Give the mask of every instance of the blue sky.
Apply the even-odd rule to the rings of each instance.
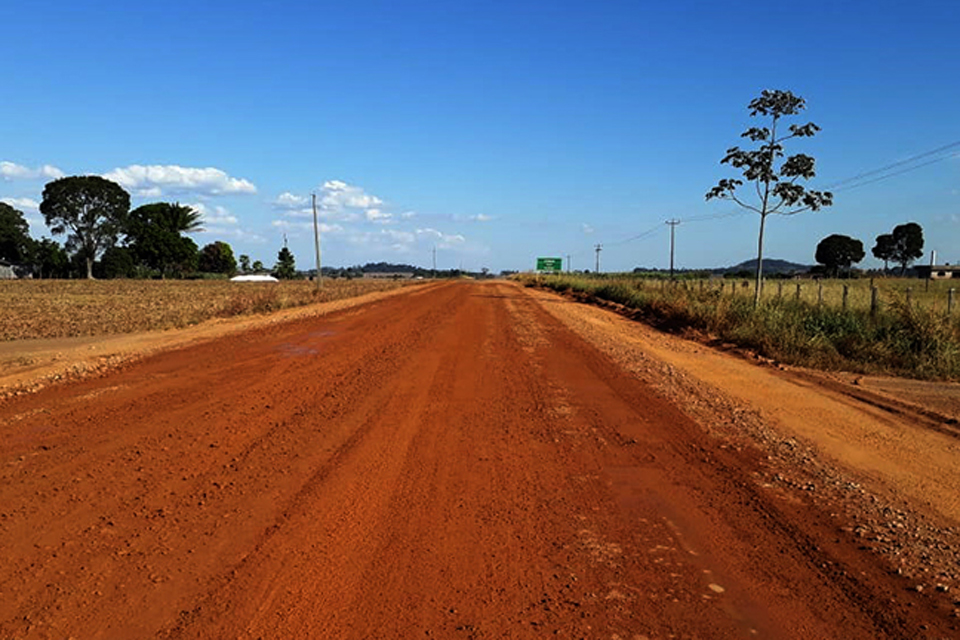
[[[207,221],[197,243],[222,240],[271,266],[286,235],[302,269],[313,265],[308,197],[315,192],[322,207],[324,265],[342,266],[382,260],[430,266],[435,246],[439,268],[529,269],[537,256],[572,255],[573,268],[593,268],[595,243],[603,243],[602,270],[668,266],[669,232],[663,220],[678,217],[676,260],[679,267],[724,266],[755,256],[757,215],[704,218],[736,211],[734,205],[704,201],[704,193],[722,177],[736,177],[718,162],[751,123],[745,105],[764,88],[788,89],[808,100],[803,118],[821,125],[820,134],[786,150],[807,152],[818,160],[814,189],[960,141],[960,7],[951,1],[799,3],[648,1],[314,2],[84,3],[37,0],[0,6],[4,91],[0,106],[0,198],[25,211],[34,236],[49,235],[36,208],[45,182],[60,175],[97,174],[113,178],[131,192],[134,204],[172,200],[198,207]],[[863,239],[868,256],[876,236],[907,220],[919,222],[942,261],[960,262],[960,145],[933,156],[937,162],[866,186],[837,191],[833,208],[769,220],[765,255],[812,264],[817,241],[835,232]]]

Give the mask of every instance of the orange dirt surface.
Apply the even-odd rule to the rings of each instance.
[[[407,290],[319,315],[311,312],[167,346],[179,346],[1,401],[0,417],[0,638],[607,638],[948,638],[960,635],[953,605],[957,542],[954,479],[935,480],[959,454],[949,418],[886,393],[883,381],[854,383],[754,364],[655,332],[608,312],[502,282],[458,282]],[[897,448],[920,460],[897,460]]]

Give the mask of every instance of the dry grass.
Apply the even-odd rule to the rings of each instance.
[[[751,284],[739,281],[682,281],[675,284],[627,276],[519,276],[528,286],[540,286],[571,293],[587,300],[602,299],[625,305],[647,321],[669,330],[692,329],[723,341],[738,344],[767,357],[790,363],[819,368],[895,374],[919,378],[960,379],[960,309],[948,316],[945,308],[950,282],[931,283],[929,292],[924,292],[924,282],[916,280],[876,280],[880,295],[876,314],[870,312],[869,282],[823,282],[823,303],[819,303],[819,284],[809,280],[801,282],[800,298],[796,296],[796,282],[785,282],[779,299],[777,282],[767,282],[763,304],[754,309]],[[849,286],[847,309],[842,308],[842,285]],[[906,287],[913,288],[908,302]]]
[[[184,327],[213,318],[266,313],[287,308],[357,296],[371,292],[387,290],[410,284],[406,282],[355,279],[351,280],[325,280],[323,290],[316,293],[314,282],[290,281],[278,283],[233,283],[226,281],[169,281],[116,280],[98,281],[0,281],[0,341],[125,333]]]

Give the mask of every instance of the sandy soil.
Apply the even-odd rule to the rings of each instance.
[[[131,360],[142,344],[132,341],[116,362],[103,361],[86,377],[49,384],[50,370],[32,367],[30,352],[1,354],[0,362],[23,363],[17,376],[3,372],[22,392],[0,402],[0,638],[457,638],[524,637],[647,638],[957,638],[952,589],[956,576],[956,479],[943,477],[958,452],[946,401],[934,409],[889,381],[822,376],[756,364],[649,330],[612,313],[506,283],[448,283],[384,296],[325,313],[313,311],[258,326],[203,327],[194,338],[149,344],[147,357]],[[55,366],[71,366],[68,351],[56,350]],[[113,349],[94,344],[98,357]],[[30,389],[38,374],[49,381]]]

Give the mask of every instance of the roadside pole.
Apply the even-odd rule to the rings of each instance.
[[[317,284],[316,289],[319,291],[322,287],[321,254],[318,222],[316,204],[316,195],[314,192],[312,196],[313,222],[315,239],[315,252],[316,260]]]

